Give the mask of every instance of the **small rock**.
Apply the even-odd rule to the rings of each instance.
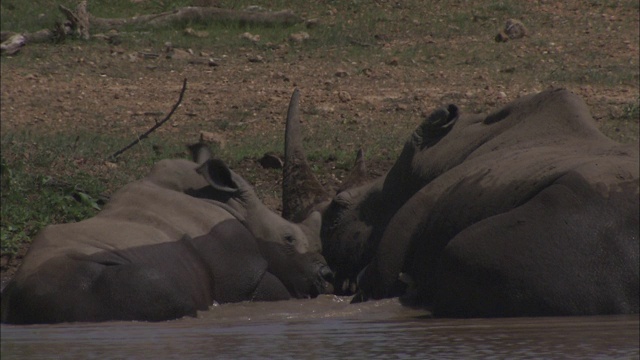
[[[165,56],[169,59],[174,59],[178,60],[183,59],[190,59],[192,56],[192,54],[185,50],[175,48]]]
[[[272,153],[265,153],[263,157],[259,160],[258,161],[263,168],[268,169],[281,169],[283,166],[283,160],[279,157],[276,155]]]
[[[495,37],[495,41],[498,42],[507,42],[509,39],[508,35],[501,31]]]
[[[309,39],[310,37],[310,35],[306,32],[301,32],[297,33],[291,34],[288,39],[292,42],[301,43],[304,41]]]
[[[396,106],[395,110],[398,111],[404,111],[408,110],[408,106],[406,104],[402,104],[398,103],[400,104],[396,104]]]
[[[331,114],[335,112],[335,108],[332,105],[328,104],[318,104],[315,109],[318,113],[325,114]]]
[[[184,34],[190,36],[201,38],[205,38],[209,36],[209,33],[206,31],[197,31],[191,28],[187,28],[184,30]]]
[[[256,43],[260,41],[260,35],[255,35],[248,32],[245,33],[241,35],[240,36],[241,39],[245,39],[250,41]]]
[[[264,62],[264,58],[260,55],[255,55],[257,56],[250,56],[248,59],[249,62],[258,63],[262,63]]]
[[[200,141],[204,143],[214,144],[216,145],[221,149],[225,148],[226,144],[226,142],[225,138],[221,135],[216,133],[205,131],[201,131],[200,134]]]
[[[125,49],[120,46],[113,46],[112,48],[111,46],[110,53],[112,55],[120,55],[125,53]]]
[[[140,58],[137,52],[132,52],[127,55],[130,62],[135,62],[139,60]]]
[[[349,76],[348,72],[344,70],[340,69],[335,73],[336,78],[337,77],[345,77]]]
[[[315,18],[313,19],[309,19],[305,21],[305,26],[310,29],[318,26],[320,22],[319,23],[319,19]]]
[[[514,19],[508,19],[505,24],[504,33],[511,39],[519,39],[525,37],[527,34],[527,29],[521,21]]]
[[[395,57],[393,58],[388,62],[387,61],[387,65],[394,66],[398,66],[399,63],[399,59]]]
[[[260,35],[257,34],[255,35],[248,32],[246,32],[240,35],[241,40],[242,39],[245,39],[250,41],[254,43],[256,43],[260,41]]]
[[[349,92],[345,91],[340,91],[338,94],[338,96],[341,101],[346,103],[347,102],[351,101],[352,98]]]
[[[107,161],[104,163],[107,168],[110,169],[114,169],[118,168],[118,165],[116,163]]]

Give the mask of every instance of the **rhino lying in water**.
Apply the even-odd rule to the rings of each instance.
[[[410,136],[393,168],[384,176],[369,183],[354,181],[331,198],[317,183],[308,169],[299,137],[298,93],[293,96],[287,130],[287,155],[285,167],[285,208],[289,217],[301,218],[314,208],[323,211],[322,239],[324,256],[335,273],[335,287],[346,293],[357,277],[359,290],[353,301],[402,295],[405,303],[431,308],[435,316],[469,317],[610,314],[639,312],[639,144],[621,145],[600,134],[584,102],[568,91],[559,89],[524,97],[487,116],[464,114],[454,105],[435,111]],[[300,199],[300,187],[310,194]],[[407,289],[399,278],[410,284]]]
[[[126,186],[114,194],[105,208],[94,217],[77,223],[48,226],[36,237],[18,272],[2,293],[2,321],[9,323],[47,323],[85,321],[129,320],[158,321],[196,315],[196,310],[206,310],[212,303],[313,297],[325,291],[331,273],[320,253],[320,215],[315,213],[299,225],[288,222],[269,210],[262,204],[249,184],[220,161],[205,156],[199,164],[185,160],[161,160],[147,177]],[[204,148],[199,154],[209,154]]]

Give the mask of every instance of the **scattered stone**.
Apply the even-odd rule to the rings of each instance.
[[[501,31],[496,35],[495,40],[497,42],[506,42],[510,39],[509,38],[504,32]]]
[[[287,75],[286,74],[281,72],[278,72],[273,75],[274,80],[275,79],[280,79],[286,82],[287,82],[291,81],[291,78]]]
[[[160,57],[160,55],[155,53],[138,51],[138,56],[144,59],[156,59]]]
[[[504,29],[502,30],[496,35],[495,40],[497,42],[505,42],[511,39],[519,39],[525,37],[527,34],[527,30],[525,26],[520,20],[513,19],[506,20]]]
[[[262,63],[264,62],[264,58],[260,55],[256,55],[254,56],[250,56],[248,59],[249,62],[256,63]]]
[[[138,53],[136,52],[132,52],[127,55],[129,61],[131,62],[135,62],[139,60],[140,58]]]
[[[245,11],[252,12],[263,12],[267,11],[266,9],[260,6],[256,5],[250,5],[245,8]]]
[[[184,30],[184,34],[188,36],[191,36],[199,38],[205,38],[209,36],[209,33],[206,31],[197,31],[191,28],[187,28]]]
[[[283,160],[279,157],[276,155],[272,153],[265,153],[262,158],[258,161],[263,168],[268,169],[281,169],[283,166]]]
[[[246,32],[240,35],[241,40],[242,39],[245,39],[250,41],[254,43],[256,43],[260,41],[260,35],[257,34],[255,35],[248,32]]]
[[[519,39],[525,37],[527,34],[527,29],[521,21],[514,19],[508,19],[505,24],[504,33],[511,39]]]
[[[221,149],[225,148],[226,144],[226,142],[225,138],[221,135],[220,134],[206,131],[201,131],[200,134],[200,141],[204,143],[212,144],[216,145]]]
[[[195,65],[209,65],[211,59],[199,58],[192,58],[187,61],[188,64]]]
[[[331,114],[335,112],[335,107],[329,104],[320,104],[315,107],[315,111],[321,114]]]
[[[345,102],[345,103],[351,101],[351,96],[349,92],[345,91],[340,91],[338,94],[340,101]]]
[[[192,2],[192,6],[207,7],[221,7],[220,5],[220,1],[218,0],[193,0]]]
[[[320,22],[319,23],[319,19],[315,18],[313,19],[309,19],[305,21],[305,24],[306,28],[310,28],[308,29],[314,28],[318,26]]]
[[[408,105],[404,104],[398,103],[395,108],[396,111],[407,111],[408,109]]]
[[[110,48],[110,55],[115,56],[124,54],[125,52],[124,48],[123,48],[120,46],[114,46]]]
[[[298,32],[300,33],[295,33],[290,35],[289,40],[292,42],[301,43],[310,38],[310,35],[306,32]]]
[[[187,60],[192,58],[192,54],[186,50],[174,48],[166,56],[167,59],[183,60]]]

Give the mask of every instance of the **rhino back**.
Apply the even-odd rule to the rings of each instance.
[[[160,187],[146,180],[141,180],[125,187],[116,193],[104,209],[92,218],[76,223],[53,225],[48,226],[33,239],[32,244],[17,276],[23,273],[30,273],[48,259],[70,253],[89,255],[102,251],[118,251],[130,248],[177,241],[185,234],[194,237],[205,234],[221,221],[232,218],[232,215],[212,202],[204,199],[198,199],[182,193]]]
[[[423,290],[432,286],[436,278],[435,271],[443,251],[450,241],[476,224],[526,206],[529,202],[547,189],[563,180],[567,191],[585,184],[591,191],[575,204],[608,212],[609,199],[625,199],[614,217],[625,219],[638,217],[638,145],[619,145],[599,133],[583,102],[567,91],[552,91],[524,98],[484,119],[470,117],[457,123],[455,128],[433,148],[425,150],[416,157],[417,171],[422,171],[426,185],[412,197],[394,216],[386,229],[377,251],[375,269],[380,272],[378,289],[390,288],[401,270],[410,271]],[[637,264],[637,238],[630,240],[622,234],[638,232],[637,220],[625,222],[619,233],[622,242],[632,256],[625,264]],[[554,239],[554,231],[565,231],[550,224],[536,227],[539,236]],[[572,246],[591,243],[600,244],[597,234],[580,234]],[[583,221],[598,223],[605,227],[611,219],[596,216],[592,211],[582,214]],[[573,210],[548,204],[547,212],[562,216],[570,216]],[[492,247],[479,236],[465,242],[477,241],[476,246]],[[541,247],[530,256],[547,256],[540,241]],[[610,259],[617,257],[613,251],[604,255]],[[588,261],[588,256],[584,255],[581,260]],[[609,236],[616,237],[614,229]],[[588,196],[597,196],[592,201]],[[567,177],[575,180],[567,182]],[[368,280],[375,282],[375,277]]]

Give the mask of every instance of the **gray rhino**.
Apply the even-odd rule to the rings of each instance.
[[[315,183],[306,163],[300,141],[289,139],[285,168],[285,193],[300,195],[298,188],[306,188],[310,196],[286,204],[287,216],[300,218],[313,209],[323,211],[322,239],[324,257],[335,272],[335,287],[347,294],[357,277],[358,291],[353,301],[401,295],[405,304],[430,308],[435,316],[468,317],[572,315],[634,313],[639,312],[639,144],[620,145],[600,133],[584,101],[563,88],[523,97],[488,115],[461,114],[456,105],[437,110],[425,119],[409,138],[396,162],[386,175],[370,182],[355,181],[332,197]],[[287,139],[301,137],[295,93],[290,109]]]
[[[22,265],[2,294],[2,322],[20,324],[120,320],[160,321],[195,315],[197,310],[205,310],[215,302],[219,303],[313,297],[326,291],[331,273],[320,253],[320,213],[313,213],[300,224],[291,223],[268,209],[260,201],[251,186],[219,160],[209,158],[208,151],[200,147],[193,150],[200,156],[198,163],[182,159],[162,160],[155,165],[149,175],[124,187],[115,193],[102,211],[92,218],[76,223],[47,226],[35,237]]]

